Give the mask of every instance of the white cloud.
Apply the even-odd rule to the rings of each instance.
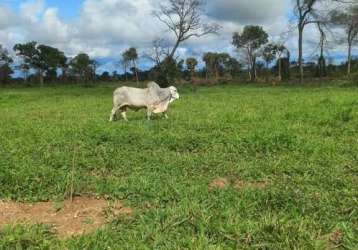
[[[26,1],[20,5],[21,15],[24,18],[26,18],[32,21],[38,21],[45,7],[44,0],[28,0]]]
[[[79,19],[77,36],[85,38],[94,38],[99,41],[111,43],[118,43],[137,46],[141,46],[154,38],[154,36],[161,32],[160,26],[155,20],[152,15],[153,8],[152,1],[148,0],[139,0],[135,1],[127,0],[87,0],[84,4]]]
[[[1,6],[0,4],[0,31],[8,28],[17,24],[16,20],[16,16],[10,9],[5,6]]]

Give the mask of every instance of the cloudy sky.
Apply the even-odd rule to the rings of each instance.
[[[97,59],[102,63],[100,70],[105,71],[121,70],[117,63],[123,50],[131,46],[136,47],[142,55],[150,48],[153,40],[160,37],[170,40],[174,39],[162,23],[156,20],[152,13],[163,0],[33,0],[0,0],[0,44],[10,49],[16,43],[34,40],[39,42],[57,47],[62,50],[69,56],[74,56],[80,52],[84,52]],[[291,50],[292,54],[296,55],[296,32],[292,32],[287,36],[282,36],[289,28],[289,21],[292,17],[292,11],[291,0],[208,0],[204,17],[205,21],[218,23],[222,28],[218,35],[213,35],[198,39],[193,39],[183,44],[178,53],[183,57],[193,55],[200,58],[203,52],[210,51],[230,52],[235,56],[235,51],[231,44],[232,32],[241,31],[243,26],[249,24],[262,25],[273,41],[278,41],[283,39]],[[306,54],[307,58],[313,59],[315,55],[314,51],[317,47],[317,36],[313,26],[307,28],[305,43],[307,50]],[[330,54],[336,59],[345,57],[345,47],[332,46]],[[144,67],[149,65],[143,59],[142,66]]]

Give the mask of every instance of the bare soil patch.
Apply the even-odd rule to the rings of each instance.
[[[255,181],[247,181],[239,179],[228,178],[224,178],[220,177],[222,178],[216,178],[212,180],[209,184],[209,188],[210,190],[217,189],[223,189],[232,186],[236,189],[238,190],[249,189],[257,189],[261,190],[266,188],[267,187],[269,183],[265,180]]]
[[[229,186],[230,185],[230,181],[229,183],[228,179],[224,178],[217,178],[213,180],[209,183],[209,189],[223,189]]]
[[[343,240],[343,234],[341,230],[337,230],[335,231],[330,235],[329,239],[330,243],[334,245],[334,246],[331,247],[334,248],[342,244]]]
[[[239,190],[246,189],[264,189],[266,188],[268,184],[267,181],[251,181],[236,180],[234,186],[235,188]]]
[[[129,215],[132,214],[132,209],[123,207],[120,203],[113,204],[112,207],[105,199],[100,199],[84,197],[77,197],[72,200],[74,201],[67,200],[59,203],[53,202],[24,203],[0,201],[0,229],[6,225],[19,223],[40,224],[47,224],[52,225],[54,230],[60,238],[65,238],[89,233],[99,228],[105,224],[109,216]]]

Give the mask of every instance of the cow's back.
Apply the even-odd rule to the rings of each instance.
[[[119,87],[121,88],[117,88],[114,92],[113,100],[114,106],[135,106],[142,107],[146,106],[148,89],[143,89],[128,87]]]

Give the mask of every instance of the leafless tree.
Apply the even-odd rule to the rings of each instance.
[[[320,57],[323,57],[324,53],[325,43],[326,45],[327,39],[326,33],[321,22],[317,22],[317,27],[319,31],[320,35],[319,48],[320,46]]]
[[[157,39],[153,40],[151,47],[145,54],[144,52],[144,57],[152,61],[156,66],[160,66],[160,64],[165,58],[169,56],[170,52],[170,48],[168,42],[161,38],[155,38]]]
[[[300,74],[300,81],[302,84],[304,75],[303,68],[303,34],[304,30],[307,25],[315,22],[314,9],[315,3],[316,5],[319,0],[295,0],[295,7],[294,12],[297,19],[298,36],[298,62]]]
[[[294,0],[295,5],[294,6],[294,13],[297,20],[298,36],[298,60],[300,75],[300,81],[302,84],[304,75],[303,68],[303,33],[306,26],[310,24],[320,22],[321,24],[327,21],[326,19],[327,17],[322,16],[321,13],[318,13],[317,8],[318,3],[325,3],[329,6],[329,3],[340,3],[347,4],[352,3],[357,0]]]
[[[324,76],[326,73],[326,62],[324,54],[324,52],[327,42],[327,37],[324,23],[320,22],[317,22],[316,24],[320,34],[319,49],[320,47],[320,54],[318,58],[318,62],[319,74],[320,77]]]
[[[346,41],[348,46],[347,67],[347,73],[349,77],[351,70],[352,52],[352,48],[355,42],[358,42],[358,4],[354,5],[351,5],[347,7],[349,8],[338,10],[334,10],[331,17],[333,25],[336,25],[341,27],[345,29],[346,33]]]
[[[172,60],[178,48],[181,43],[193,37],[201,37],[209,34],[213,34],[217,33],[220,28],[218,24],[207,24],[202,20],[203,14],[204,0],[167,0],[165,4],[160,4],[160,10],[153,13],[156,18],[167,26],[171,32],[175,35],[176,41],[168,56]]]

